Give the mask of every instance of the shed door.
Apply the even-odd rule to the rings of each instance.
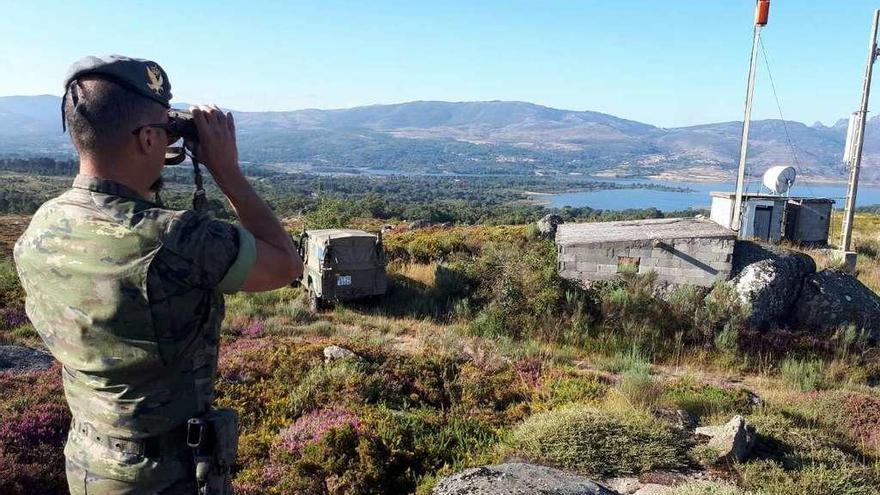
[[[765,241],[770,239],[770,232],[772,212],[772,207],[768,206],[756,206],[754,221],[754,227],[755,237]]]

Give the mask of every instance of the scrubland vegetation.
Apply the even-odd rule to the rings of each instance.
[[[668,414],[680,409],[691,413],[700,424],[718,424],[739,413],[758,428],[757,448],[751,460],[711,468],[714,481],[691,482],[677,488],[677,494],[873,494],[880,485],[880,365],[877,352],[850,329],[821,336],[787,329],[759,334],[747,328],[735,297],[720,286],[709,292],[691,287],[659,291],[652,277],[630,276],[584,289],[557,277],[554,244],[537,238],[529,226],[473,226],[398,232],[384,237],[392,283],[390,293],[378,304],[352,304],[317,314],[308,311],[304,292],[297,288],[228,297],[216,405],[238,409],[243,419],[236,488],[240,494],[428,493],[439,478],[462,468],[516,458],[572,470],[597,479],[656,470],[697,468],[707,453],[672,425]],[[19,375],[0,373],[0,493],[62,493],[64,484],[61,447],[69,419],[56,369]],[[22,295],[8,257],[0,265],[0,343],[41,344],[23,314]],[[863,277],[877,266],[874,234],[859,232]],[[335,344],[355,352],[360,358],[326,361],[322,349]]]
[[[880,493],[880,353],[853,327],[822,335],[790,328],[759,332],[745,326],[745,312],[732,291],[721,284],[710,291],[693,287],[663,288],[650,276],[623,275],[620,279],[585,288],[557,277],[555,247],[525,224],[550,211],[522,197],[522,188],[556,187],[537,178],[514,185],[483,177],[463,187],[450,178],[412,178],[380,186],[355,179],[276,175],[257,184],[280,214],[297,216],[286,223],[292,229],[349,225],[376,230],[396,218],[455,222],[457,227],[392,232],[384,237],[391,283],[389,294],[378,303],[341,305],[317,314],[309,311],[303,291],[293,287],[263,294],[229,296],[222,338],[217,404],[241,412],[242,428],[236,486],[239,494],[317,494],[428,493],[440,477],[466,467],[516,458],[568,469],[597,479],[655,471],[700,469],[711,453],[675,427],[675,411],[688,411],[700,425],[720,424],[739,413],[758,429],[757,445],[751,459],[708,468],[712,480],[679,485],[676,494],[856,495]],[[65,493],[62,446],[70,420],[56,368],[22,374],[0,372],[0,494]],[[27,217],[1,217],[0,230],[0,344],[43,345],[24,315],[23,297],[9,252]],[[11,167],[5,172],[23,180],[3,194],[3,210],[25,212],[68,185],[70,169],[47,160],[41,177],[20,175]],[[880,216],[866,212],[857,216],[856,248],[860,256],[858,278],[880,292]],[[659,211],[600,212],[586,208],[557,211],[566,219],[594,220],[658,216]],[[185,206],[190,181],[182,170],[169,176],[168,203]],[[323,349],[332,344],[354,351],[360,358],[325,361]],[[811,251],[821,268],[837,262],[831,255]],[[443,197],[418,198],[414,191],[445,191]],[[211,202],[217,216],[229,215],[220,201]]]

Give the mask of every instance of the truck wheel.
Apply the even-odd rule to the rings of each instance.
[[[321,299],[310,286],[308,295],[309,301],[309,307],[311,311],[317,313],[322,309],[323,305]]]

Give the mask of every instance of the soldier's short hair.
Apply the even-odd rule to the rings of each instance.
[[[148,118],[164,108],[159,103],[128,90],[122,86],[107,79],[89,78],[72,82],[63,104],[66,122],[72,141],[80,154],[94,154],[100,151],[123,143],[126,138],[130,138],[132,131],[140,125],[147,123]]]

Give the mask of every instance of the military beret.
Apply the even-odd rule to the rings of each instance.
[[[96,76],[115,82],[140,95],[155,101],[170,109],[171,91],[171,86],[166,72],[156,63],[149,60],[132,58],[118,55],[111,55],[103,57],[87,56],[73,63],[67,72],[64,85],[66,92],[71,82],[83,76]]]

